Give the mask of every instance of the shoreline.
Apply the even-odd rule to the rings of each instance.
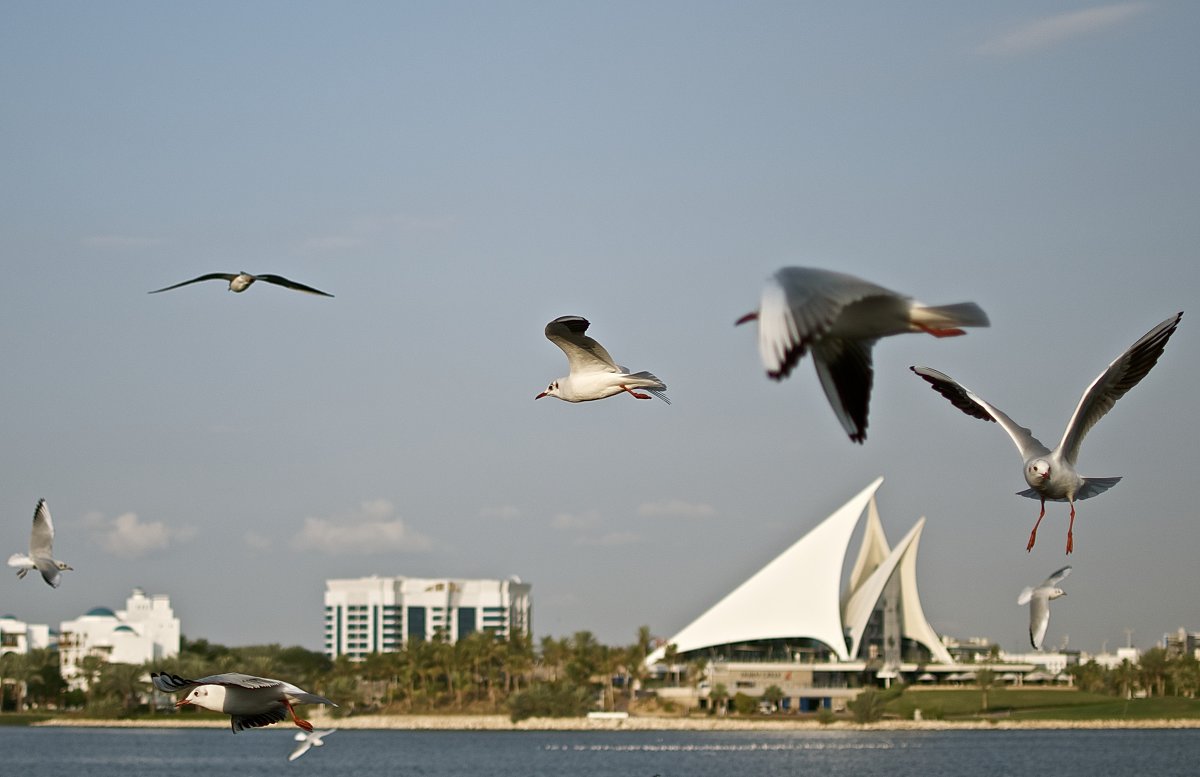
[[[824,724],[814,720],[740,720],[727,718],[634,716],[625,719],[533,718],[514,723],[505,715],[368,715],[340,718],[316,714],[309,718],[315,727],[349,730],[444,731],[752,731],[763,732],[812,731],[886,731],[1125,729],[1200,729],[1200,719],[1017,720],[1005,719],[942,721],[887,720],[868,724],[840,721]],[[134,720],[67,718],[53,718],[29,724],[36,727],[146,728],[229,728],[229,721],[218,719],[187,720],[171,719],[144,719]]]

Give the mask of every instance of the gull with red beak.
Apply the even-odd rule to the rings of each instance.
[[[815,268],[789,267],[777,271],[764,289],[758,309],[739,318],[737,325],[757,319],[759,353],[768,376],[777,382],[787,377],[810,348],[821,386],[838,419],[852,442],[865,442],[870,398],[873,382],[872,348],[880,337],[920,331],[940,338],[966,334],[961,327],[988,327],[988,316],[973,302],[931,307],[875,284],[847,274]]]
[[[578,316],[561,316],[545,326],[545,336],[562,350],[568,359],[569,375],[551,382],[546,390],[538,394],[535,400],[549,395],[572,403],[596,400],[626,392],[638,399],[649,399],[651,394],[670,405],[670,401],[665,394],[666,385],[650,372],[630,373],[627,368],[617,365],[604,347],[585,334],[590,324],[585,318]],[[638,388],[645,389],[649,394],[636,392]]]
[[[1075,467],[1083,437],[1119,400],[1146,375],[1156,363],[1182,317],[1182,311],[1158,324],[1113,361],[1091,384],[1081,398],[1058,446],[1052,451],[1032,435],[1030,430],[1019,425],[1001,411],[943,373],[926,367],[912,366],[911,370],[926,381],[956,407],[974,418],[998,423],[1009,435],[1018,449],[1024,463],[1024,477],[1030,488],[1017,494],[1041,500],[1041,510],[1028,540],[1027,552],[1034,546],[1038,527],[1045,513],[1045,500],[1070,502],[1070,521],[1067,535],[1066,554],[1073,551],[1073,522],[1075,518],[1075,501],[1093,497],[1114,486],[1121,477],[1081,477]]]
[[[293,705],[300,703],[337,705],[325,697],[309,693],[287,682],[237,673],[224,673],[193,680],[167,673],[151,673],[151,680],[156,689],[165,693],[186,692],[186,696],[176,703],[176,707],[191,705],[231,715],[231,728],[234,733],[249,728],[262,727],[286,720],[290,716],[295,725],[308,732],[314,731],[312,724],[296,715]]]

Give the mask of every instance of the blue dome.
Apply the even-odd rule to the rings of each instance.
[[[114,628],[114,633],[121,632],[136,633],[130,626],[122,624]]]
[[[105,607],[96,607],[89,610],[85,616],[108,617],[116,617],[114,612],[110,609]]]

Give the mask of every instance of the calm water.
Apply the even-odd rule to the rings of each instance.
[[[1040,731],[705,733],[692,732],[466,732],[339,731],[328,738],[326,745],[289,764],[285,759],[293,746],[291,730],[252,731],[234,735],[227,730],[0,728],[0,773],[7,775],[71,774],[92,777],[132,777],[189,773],[212,777],[241,777],[278,774],[350,776],[379,775],[445,775],[467,777],[522,777],[533,775],[672,777],[785,777],[810,774],[899,777],[1049,775],[1057,777],[1139,774],[1167,777],[1197,774],[1200,769],[1200,731]]]

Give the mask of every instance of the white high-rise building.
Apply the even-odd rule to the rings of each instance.
[[[371,576],[363,578],[327,580],[324,598],[324,643],[326,656],[335,659],[343,655],[357,661],[374,652],[395,652],[411,641],[432,640],[439,636],[451,643],[477,631],[488,631],[505,638],[515,633],[531,633],[531,586],[514,577],[506,580],[474,580]]]
[[[62,622],[59,636],[60,672],[72,687],[84,688],[87,680],[80,673],[80,665],[84,658],[93,656],[105,662],[137,665],[174,656],[180,652],[181,622],[174,615],[168,595],[162,594],[147,595],[140,589],[134,589],[123,610],[114,611],[104,607],[96,607],[77,619]]]

